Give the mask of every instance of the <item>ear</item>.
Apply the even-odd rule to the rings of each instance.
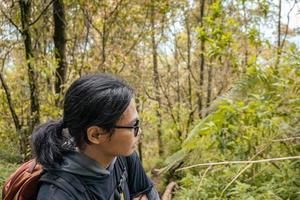
[[[87,137],[89,141],[93,144],[100,144],[102,141],[105,135],[105,134],[102,128],[101,128],[97,126],[92,126],[87,129]]]

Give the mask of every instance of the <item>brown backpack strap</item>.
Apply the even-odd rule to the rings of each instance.
[[[32,197],[35,197],[37,191],[37,187],[38,181],[41,175],[42,170],[42,166],[40,165],[33,159],[25,163],[18,168],[9,178],[4,185],[2,191],[2,199],[4,200],[19,199],[35,199]]]
[[[32,174],[37,164],[37,163],[36,159],[33,159],[31,165],[28,169],[27,172],[28,172]]]

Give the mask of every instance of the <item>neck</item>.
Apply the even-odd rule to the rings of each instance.
[[[103,152],[96,151],[93,146],[94,145],[86,145],[86,148],[80,152],[86,155],[99,163],[102,167],[106,168],[110,167],[109,166],[112,162],[115,157],[116,156],[111,156],[103,153]]]

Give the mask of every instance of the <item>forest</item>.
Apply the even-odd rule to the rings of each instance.
[[[296,0],[106,0],[98,1],[86,0],[1,0],[0,9],[0,187],[19,165],[32,157],[31,136],[35,126],[51,119],[59,119],[62,115],[63,98],[67,88],[73,81],[82,75],[101,72],[114,74],[126,80],[135,90],[135,98],[141,121],[141,135],[137,150],[144,167],[164,200],[224,199],[271,200],[300,200],[300,23],[300,3]]]

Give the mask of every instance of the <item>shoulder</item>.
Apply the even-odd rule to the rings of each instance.
[[[137,152],[135,151],[130,155],[125,157],[126,159],[133,160],[137,160],[138,159],[139,161],[139,157]]]
[[[57,200],[60,199],[72,200],[79,199],[84,199],[84,196],[81,195],[85,192],[85,188],[81,182],[78,178],[71,174],[67,172],[57,171],[46,171],[41,177],[39,181],[39,187],[38,196],[38,200],[41,199]]]
[[[62,200],[60,199],[69,200],[73,200],[78,199],[71,194],[53,184],[47,183],[42,183],[38,192],[37,200]]]
[[[122,169],[124,169],[124,166],[127,170],[131,171],[130,170],[137,168],[142,168],[142,167],[139,156],[138,155],[136,152],[132,153],[131,155],[127,156],[118,156],[116,162],[117,166],[118,166]]]

